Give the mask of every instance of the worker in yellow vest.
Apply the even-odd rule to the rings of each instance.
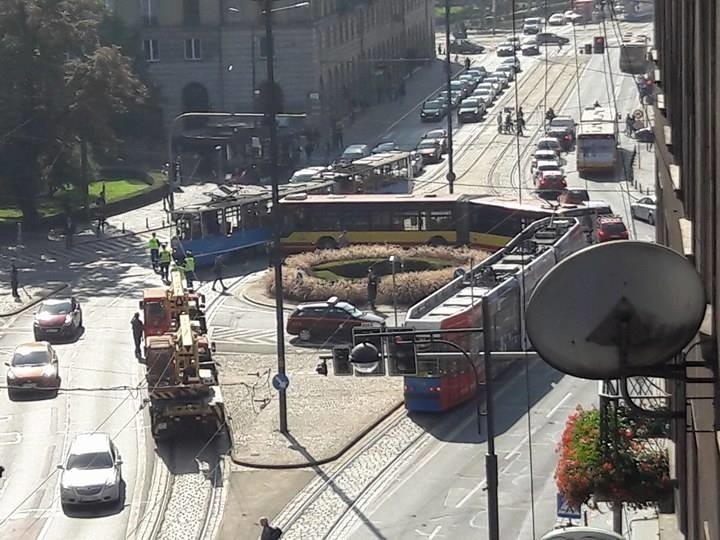
[[[166,244],[161,244],[161,249],[159,253],[159,263],[161,275],[162,279],[166,282],[169,281],[169,269],[172,258],[171,252],[167,248]]]
[[[194,279],[196,279],[195,270],[195,259],[192,251],[187,250],[184,265],[184,269],[187,282],[188,288],[192,289],[193,287]]]
[[[159,254],[160,242],[155,233],[153,232],[151,237],[148,242],[148,247],[150,251],[151,261],[153,270],[157,272],[158,266],[158,258]]]

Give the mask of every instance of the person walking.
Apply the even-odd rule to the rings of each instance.
[[[626,124],[626,134],[630,136],[634,135],[635,127],[635,121],[632,115],[628,113],[625,120]]]
[[[464,63],[465,66],[465,70],[469,70],[471,65],[471,61],[469,57],[466,57]]]
[[[219,282],[222,288],[223,293],[227,288],[223,281],[223,277],[224,263],[222,255],[218,255],[215,259],[213,267],[213,273],[215,277],[212,286],[212,290],[215,291],[216,284]]]
[[[160,242],[157,237],[155,232],[153,232],[151,237],[148,241],[148,247],[150,251],[151,262],[153,270],[157,273],[158,267],[158,258],[160,246]]]
[[[368,271],[367,286],[367,296],[368,302],[372,309],[376,309],[375,303],[377,295],[378,283],[378,279],[371,267]]]
[[[281,528],[271,526],[267,518],[263,517],[259,520],[259,525],[263,528],[260,536],[260,540],[278,540],[283,534]]]
[[[16,301],[20,301],[19,292],[18,294],[19,283],[18,270],[14,262],[12,262],[10,272],[10,279],[11,293],[13,297]]]
[[[169,279],[169,269],[172,258],[172,254],[167,248],[166,244],[161,244],[161,249],[159,253],[159,264],[161,277],[166,283]]]
[[[104,230],[106,222],[105,211],[106,206],[105,189],[103,184],[103,189],[98,198],[97,205],[97,235],[104,234]]]
[[[498,132],[499,133],[503,133],[503,117],[502,112],[498,112],[497,118]]]
[[[141,358],[141,348],[142,338],[144,333],[144,329],[143,324],[139,317],[139,313],[135,312],[131,320],[131,325],[133,337],[135,348],[135,354],[136,358]]]
[[[517,136],[524,136],[524,132],[525,122],[523,117],[522,116],[518,116],[516,122],[516,130]]]
[[[504,125],[504,131],[509,134],[513,133],[513,126],[512,117],[510,112],[507,112],[505,116]]]
[[[188,250],[186,253],[184,264],[184,269],[188,288],[192,289],[194,284],[194,280],[197,279],[195,273],[195,259],[192,251]]]

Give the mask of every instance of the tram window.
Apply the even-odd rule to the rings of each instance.
[[[318,231],[332,231],[336,230],[340,228],[340,224],[337,213],[333,211],[325,211],[314,216],[314,230]]]
[[[391,229],[391,215],[393,214],[389,211],[378,210],[369,212],[370,220],[371,218],[370,230],[382,231]]]
[[[341,221],[344,229],[351,230],[368,230],[371,228],[370,221],[371,216],[366,210],[362,209],[358,211],[341,212]]]
[[[393,223],[392,221],[393,230],[408,231],[418,231],[423,230],[423,222],[418,212],[403,212],[393,214]]]
[[[212,211],[203,212],[202,216],[203,228],[206,236],[216,235],[220,234],[220,227],[221,211],[212,210]]]
[[[427,225],[426,229],[436,231],[453,229],[452,218],[452,211],[433,211],[431,210],[426,212]]]
[[[239,207],[231,207],[225,209],[224,213],[225,221],[225,235],[230,235],[240,227]]]

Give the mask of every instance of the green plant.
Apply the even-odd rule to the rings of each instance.
[[[578,506],[592,499],[626,503],[633,508],[642,508],[653,504],[669,493],[673,485],[669,475],[669,464],[666,450],[651,442],[637,438],[637,423],[621,409],[614,415],[607,415],[608,441],[602,441],[600,434],[601,414],[597,409],[586,410],[579,409],[568,418],[558,449],[560,455],[555,474],[558,489],[570,505]]]

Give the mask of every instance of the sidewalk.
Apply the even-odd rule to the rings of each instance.
[[[21,282],[18,290],[19,296],[19,300],[13,299],[8,281],[4,281],[0,286],[0,318],[7,317],[17,314],[37,304],[46,298],[55,294],[65,289],[68,285],[58,282],[45,284],[41,286],[37,285],[25,285]]]

